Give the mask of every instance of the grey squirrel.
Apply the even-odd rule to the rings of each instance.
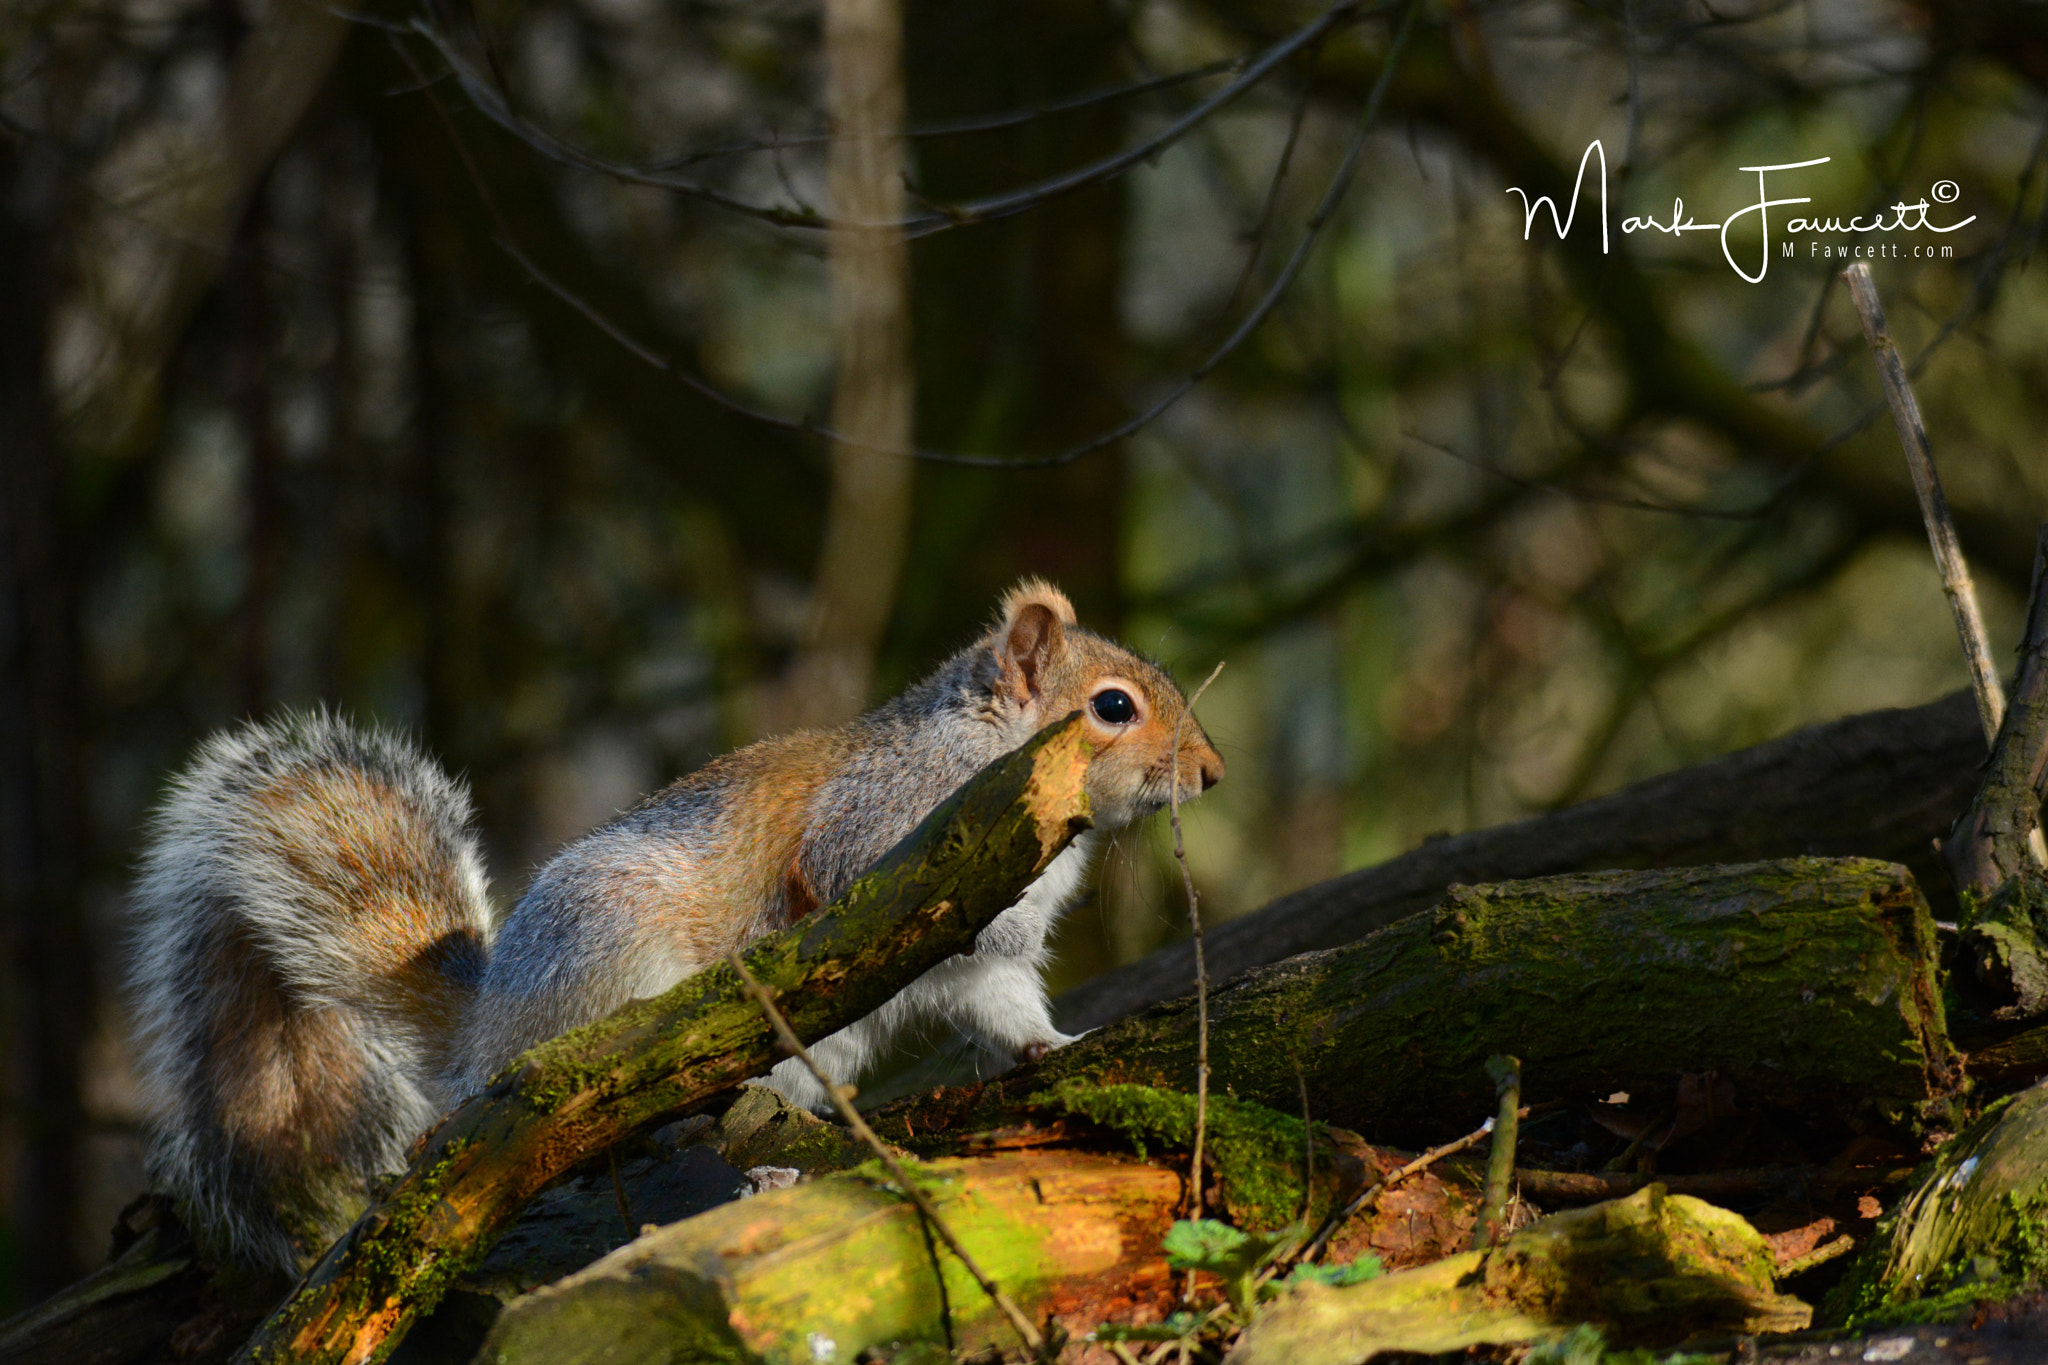
[[[1032,579],[1006,594],[995,627],[894,700],[837,729],[792,733],[719,757],[558,852],[504,916],[491,907],[467,792],[409,742],[319,713],[243,725],[208,740],[156,812],[131,900],[136,940],[132,984],[143,1075],[160,1111],[150,1169],[212,1254],[296,1275],[351,1223],[420,1132],[524,1049],[672,984],[830,901],[974,772],[1077,709],[1103,743],[1086,779],[1095,823],[960,955],[939,964],[876,1011],[813,1048],[835,1080],[854,1081],[900,1029],[927,1018],[953,1025],[1001,1059],[1030,1057],[1072,1041],[1054,1027],[1041,977],[1047,931],[1082,887],[1101,837],[1168,804],[1176,780],[1186,801],[1220,780],[1225,766],[1164,670],[1079,625],[1065,595]],[[784,1061],[768,1082],[798,1103],[821,1109],[827,1097],[809,1073]]]

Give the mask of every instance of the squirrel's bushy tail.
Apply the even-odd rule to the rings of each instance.
[[[406,1149],[448,1102],[437,1084],[462,1012],[483,972],[494,923],[466,791],[408,742],[319,713],[245,725],[212,738],[177,781],[155,817],[132,900],[137,928],[133,980],[143,1071],[162,1114],[150,1160],[157,1183],[179,1201],[205,1245],[234,1259],[297,1273],[360,1214],[373,1178],[403,1168]]]

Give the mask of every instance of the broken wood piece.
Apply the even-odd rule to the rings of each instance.
[[[1346,946],[1249,972],[1210,995],[1213,1090],[1286,1112],[1299,1104],[1293,1069],[1271,1065],[1275,1056],[1297,1059],[1316,1117],[1380,1140],[1424,1147],[1445,1136],[1443,1124],[1490,1111],[1496,1098],[1482,1066],[1492,1052],[1515,1051],[1535,1097],[1657,1092],[1681,1072],[1717,1072],[1751,1102],[1915,1124],[1922,1106],[1942,1101],[1959,1076],[1943,1022],[1933,921],[1904,868],[1864,859],[1792,859],[1778,862],[1642,872],[1605,872],[1452,890],[1442,904]],[[1181,999],[1118,1022],[999,1079],[902,1100],[873,1116],[882,1135],[914,1147],[935,1131],[999,1126],[1068,1079],[1192,1090],[1197,1043],[1193,1002]]]
[[[336,1244],[242,1350],[242,1361],[359,1362],[378,1359],[478,1261],[531,1197],[556,1177],[647,1124],[683,1114],[710,1096],[766,1071],[776,1060],[771,1029],[729,966],[717,963],[658,997],[630,1003],[611,1016],[524,1053],[429,1135],[405,1177]],[[828,908],[752,945],[745,957],[754,975],[782,993],[798,1036],[815,1040],[863,1016],[947,956],[969,949],[976,935],[1089,823],[1083,781],[1093,750],[1077,714],[985,768]]]
[[[1482,1344],[1507,1345],[1556,1339],[1579,1323],[1595,1323],[1619,1344],[1661,1347],[1704,1332],[1800,1331],[1812,1318],[1807,1304],[1774,1291],[1772,1255],[1762,1237],[1738,1215],[1652,1185],[1631,1197],[1551,1216],[1490,1250],[1463,1253],[1428,1265],[1341,1287],[1310,1283],[1292,1289],[1261,1312],[1226,1359],[1226,1365],[1358,1365],[1382,1350],[1440,1354]]]
[[[932,1241],[911,1201],[868,1173],[844,1173],[751,1198],[651,1233],[573,1276],[514,1303],[499,1318],[478,1359],[497,1365],[615,1365],[709,1359],[796,1365],[855,1360],[868,1348],[921,1341],[964,1351],[1010,1343],[1008,1327],[955,1258]],[[1171,1286],[1159,1247],[1183,1192],[1180,1174],[1144,1162],[1078,1153],[1033,1151],[919,1164],[912,1173],[965,1247],[1036,1319],[1051,1313],[1078,1334],[1151,1289],[1153,1318],[1170,1306]]]

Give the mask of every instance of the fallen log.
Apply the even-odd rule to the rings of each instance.
[[[728,964],[700,971],[660,997],[632,1003],[603,1020],[524,1053],[429,1135],[404,1178],[330,1250],[243,1349],[240,1361],[355,1362],[379,1359],[477,1262],[535,1193],[569,1169],[649,1123],[686,1113],[705,1099],[767,1070],[776,1059],[770,1028]],[[1083,779],[1093,750],[1077,715],[984,769],[830,907],[750,947],[745,960],[756,978],[783,993],[787,1018],[805,1040],[822,1037],[872,1010],[943,958],[968,949],[974,938],[1088,822]]]
[[[496,1365],[632,1365],[703,1359],[798,1365],[855,1360],[868,1350],[924,1341],[960,1352],[1014,1343],[989,1301],[955,1258],[935,1244],[914,1205],[876,1178],[849,1173],[754,1197],[652,1233],[553,1286],[516,1301],[498,1318],[478,1359]],[[972,1256],[1036,1320],[1051,1314],[1084,1332],[1113,1313],[1158,1318],[1171,1302],[1171,1282],[1159,1248],[1183,1194],[1180,1174],[1140,1161],[1069,1152],[1020,1152],[923,1164],[916,1172],[945,1222]]]
[[[2027,1283],[2048,1277],[2048,1244],[2041,1225],[2048,1208],[2048,1085],[2038,1085],[1989,1110],[1948,1144],[1917,1174],[1912,1188],[1884,1217],[1822,1310],[1827,1321],[1851,1325],[1938,1321],[1959,1315],[1983,1299],[2002,1300]]]
[[[1873,712],[1807,728],[1733,754],[1632,785],[1619,792],[1531,819],[1427,842],[1403,856],[1304,889],[1205,932],[1208,973],[1216,981],[1308,951],[1337,947],[1440,900],[1447,886],[1520,879],[1599,868],[1665,867],[1810,855],[1874,857],[1907,865],[1921,884],[1946,899],[1947,877],[1934,845],[1976,791],[1987,751],[1972,702],[1963,691],[1917,708]],[[1062,1028],[1088,1030],[1193,989],[1192,946],[1182,941],[1074,987],[1055,1002]]]
[[[1440,1354],[1482,1344],[1502,1345],[1555,1340],[1580,1323],[1597,1324],[1621,1344],[1667,1346],[1701,1331],[1778,1332],[1804,1329],[1812,1316],[1805,1303],[1774,1292],[1771,1255],[1761,1236],[1737,1215],[1653,1186],[1628,1198],[1552,1216],[1490,1250],[1462,1253],[1425,1266],[1341,1287],[1310,1283],[1294,1288],[1255,1316],[1225,1365],[1358,1365],[1382,1350]]]
[[[1944,1028],[1934,929],[1925,903],[1903,867],[1864,859],[1792,859],[1779,862],[1660,871],[1599,873],[1453,890],[1440,905],[1339,949],[1311,953],[1243,975],[1209,996],[1211,1089],[1288,1112],[1305,1082],[1314,1116],[1380,1140],[1425,1145],[1492,1106],[1484,1059],[1505,1050],[1521,1057],[1532,1098],[1667,1090],[1679,1072],[1718,1072],[1747,1100],[1916,1126],[1929,1106],[1941,1107],[1960,1074]],[[1002,1078],[902,1100],[875,1115],[877,1131],[905,1145],[1014,1120],[1068,1081],[1194,1088],[1196,1005],[1183,998],[1113,1024]]]

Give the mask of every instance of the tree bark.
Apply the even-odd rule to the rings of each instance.
[[[489,1248],[531,1196],[560,1174],[650,1122],[688,1112],[703,1100],[769,1068],[775,1060],[771,1030],[729,966],[721,963],[695,974],[659,998],[631,1003],[608,1018],[525,1053],[428,1136],[404,1179],[336,1244],[242,1351],[241,1361],[356,1362],[380,1359]],[[1093,748],[1077,715],[983,770],[830,907],[748,949],[746,964],[758,980],[781,993],[788,1021],[805,1041],[821,1037],[867,1014],[944,957],[962,951],[1088,822],[1083,780]]]
[[[1427,1143],[1468,1127],[1492,1107],[1484,1059],[1510,1049],[1522,1059],[1529,1098],[1665,1090],[1678,1072],[1718,1072],[1751,1101],[1918,1123],[1918,1109],[1947,1095],[1960,1074],[1944,1026],[1933,921],[1905,869],[1866,859],[1788,861],[1646,872],[1607,872],[1452,890],[1443,903],[1342,948],[1304,955],[1244,976],[1210,996],[1211,1089],[1287,1112],[1298,1107],[1296,1065],[1305,1078],[1314,1115],[1381,1141]],[[994,1124],[1069,1078],[1193,1089],[1196,1046],[1195,1001],[1184,998],[1118,1022],[999,1080],[906,1100],[876,1116],[883,1135],[915,1144],[915,1133]]]
[[[1219,980],[1311,950],[1333,948],[1437,902],[1448,885],[1520,879],[1599,867],[1655,867],[1808,855],[1865,856],[1903,863],[1940,895],[1947,878],[1933,842],[1968,803],[1980,779],[1985,750],[1972,702],[1961,692],[1917,708],[1873,712],[1807,728],[1725,757],[1632,785],[1615,794],[1527,820],[1429,842],[1401,857],[1308,888],[1206,932],[1206,950],[1211,978]],[[1070,1032],[1092,1028],[1193,989],[1192,948],[1184,941],[1090,980],[1059,998],[1059,1023]]]
[[[1965,939],[1983,979],[2011,995],[2021,1013],[2033,1016],[2048,1008],[2048,858],[2042,839],[2042,803],[2048,795],[2048,524],[2041,527],[2029,607],[2021,644],[2021,667],[1981,785],[1945,846],[1953,881],[1962,892],[1970,924]]]

